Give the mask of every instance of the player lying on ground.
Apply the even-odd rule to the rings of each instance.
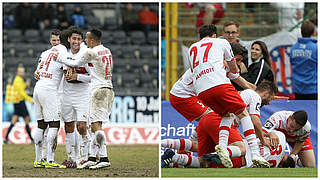
[[[292,148],[291,157],[295,157],[297,154],[301,162],[304,167],[315,167],[315,157],[312,144],[309,136],[311,132],[311,125],[308,119],[307,112],[300,110],[295,112],[291,111],[280,111],[276,112],[268,118],[264,125],[264,130],[269,133],[270,139],[272,144],[277,145],[279,141],[278,137],[274,136],[274,134],[270,131],[277,130],[282,132],[285,134],[287,142]]]

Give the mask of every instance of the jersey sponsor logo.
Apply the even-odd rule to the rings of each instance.
[[[209,73],[214,72],[214,68],[212,67],[210,68],[209,68],[202,70],[198,75],[197,73],[196,80],[200,78],[201,76]]]
[[[264,125],[264,126],[266,129],[270,129],[275,125],[270,121],[268,119]]]

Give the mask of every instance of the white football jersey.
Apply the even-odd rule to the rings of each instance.
[[[286,143],[286,139],[284,134],[282,132],[278,131],[274,131],[274,132],[279,138],[279,144],[277,148],[275,149],[270,150],[267,146],[263,146],[260,141],[261,140],[257,139],[260,151],[260,155],[267,161],[270,163],[272,169],[273,168],[278,167],[278,166],[282,159],[285,154]],[[244,138],[243,142],[244,141],[246,149],[246,153],[245,157],[247,166],[245,167],[249,168],[253,166],[253,164],[251,160],[252,154],[251,156],[251,151],[246,140]]]
[[[203,38],[203,39],[191,45],[188,51],[188,58],[191,68],[192,73],[193,71],[193,80],[195,89],[198,94],[206,90],[219,85],[224,84],[231,84],[230,80],[226,76],[226,71],[223,62],[225,60],[230,62],[233,57],[233,53],[230,45],[228,41],[224,39],[212,38]]]
[[[66,95],[70,96],[75,96],[87,93],[87,96],[89,92],[88,91],[89,84],[88,86],[89,81],[82,81],[74,83],[72,81],[71,83],[69,82],[64,78],[63,88],[65,96]],[[78,77],[89,77],[86,79],[91,79],[89,71],[90,71],[88,65],[86,64],[82,65],[82,66],[75,68],[77,73],[78,73]],[[70,57],[72,57],[71,61],[72,60],[76,59],[80,59],[87,50],[87,47],[85,46],[80,46],[80,49],[78,53],[74,54],[70,51],[69,52]]]
[[[246,105],[246,109],[250,115],[257,115],[260,119],[260,111],[261,101],[262,101],[260,96],[254,90],[250,89],[247,89],[243,91],[240,91],[240,95]],[[241,123],[240,119],[237,117],[235,117],[234,122],[234,126],[238,128]]]
[[[307,139],[311,132],[311,125],[309,121],[305,124],[305,126],[300,129],[296,131],[291,134],[288,133],[287,128],[287,121],[290,115],[291,116],[294,112],[292,111],[279,111],[277,112],[276,112],[267,119],[263,127],[263,129],[269,132],[273,130],[277,130],[283,132],[285,135],[288,143],[289,142],[304,141]]]
[[[37,81],[36,86],[37,87],[43,87],[49,89],[57,90],[61,81],[61,80],[63,73],[62,68],[62,64],[58,62],[54,61],[53,57],[55,53],[59,52],[64,54],[67,50],[65,46],[58,44],[60,45],[54,46],[50,49],[43,52],[40,57],[39,63],[43,62],[43,66],[40,70],[40,80]]]
[[[92,90],[97,88],[104,87],[108,87],[112,88],[112,76],[113,60],[112,55],[110,50],[102,45],[99,45],[95,47],[86,51],[82,57],[81,59],[77,59],[73,61],[69,61],[59,54],[57,61],[73,67],[77,67],[84,64],[88,64],[89,68],[90,68],[91,78],[91,86]],[[88,59],[88,55],[93,53],[92,52],[95,52],[98,56],[97,58],[93,59]],[[87,53],[90,51],[91,53]]]
[[[193,85],[193,75],[190,68],[182,75],[182,76],[173,86],[170,92],[173,95],[182,98],[188,98],[194,96],[196,96],[196,92]]]

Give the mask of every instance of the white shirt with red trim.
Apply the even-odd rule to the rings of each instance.
[[[58,90],[62,77],[63,73],[62,68],[62,64],[55,61],[54,60],[54,55],[58,52],[62,54],[66,54],[67,52],[67,48],[66,50],[65,46],[59,44],[59,45],[53,47],[41,53],[39,61],[40,65],[42,62],[43,64],[42,68],[38,69],[40,70],[40,80],[38,80],[35,87],[42,87],[47,89]],[[71,58],[67,57],[65,57],[69,59]]]
[[[261,100],[262,102],[261,98],[258,93],[253,90],[249,89],[247,89],[245,90],[240,92],[240,95],[246,105],[246,109],[250,115],[255,115],[259,117],[260,119],[260,114]],[[241,123],[240,119],[237,116],[234,120],[234,126],[238,128]]]
[[[228,41],[224,39],[212,38],[204,38],[199,41],[191,45],[188,51],[188,58],[191,68],[191,72],[193,72],[193,79],[194,85],[197,95],[202,92],[213,87],[223,84],[231,84],[230,80],[226,76],[226,71],[223,63],[224,59],[227,61],[231,61],[233,57],[233,53],[230,45]]]
[[[182,75],[182,76],[173,86],[170,92],[170,94],[171,94],[178,97],[183,98],[188,98],[194,96],[196,96],[196,92],[193,85],[193,75],[190,68]]]
[[[269,132],[273,130],[277,130],[282,132],[285,134],[287,142],[296,142],[298,141],[303,142],[307,139],[311,132],[311,125],[309,121],[300,129],[292,133],[293,134],[288,133],[287,128],[287,124],[288,118],[295,112],[291,111],[280,111],[276,112],[267,119],[263,127],[263,130],[267,132]]]
[[[270,163],[271,168],[279,167],[278,166],[279,164],[283,158],[285,154],[286,143],[286,139],[284,134],[282,132],[278,131],[273,131],[279,138],[279,144],[277,148],[275,149],[270,150],[267,146],[263,146],[258,138],[257,139],[260,151],[260,155],[267,161]],[[246,149],[246,156],[245,154],[246,164],[247,164],[245,168],[250,168],[254,165],[253,164],[251,160],[252,154],[251,156],[251,151],[246,140],[244,139],[243,139]]]

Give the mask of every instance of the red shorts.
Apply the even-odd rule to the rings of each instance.
[[[221,120],[221,116],[213,112],[211,112],[203,116],[199,122],[197,129],[198,139],[198,155],[199,157],[205,154],[215,152],[215,147],[219,142],[219,128]],[[242,139],[238,130],[232,125],[229,136],[228,144],[234,143],[235,142],[242,141]]]
[[[221,116],[223,116],[229,112],[229,113],[233,113],[237,115],[241,113],[245,109],[246,105],[239,94],[235,89],[233,85],[231,84],[224,84],[217,86],[204,91],[199,94],[198,97],[200,99],[208,106]]]
[[[310,137],[308,137],[305,141],[305,142],[301,150],[299,151],[313,150],[313,148]],[[294,142],[289,142],[288,144],[293,148],[295,144]]]
[[[169,98],[170,100],[171,105],[182,115],[190,122],[199,117],[205,113],[208,107],[202,103],[202,101],[195,96],[187,98],[181,98],[170,94]]]

